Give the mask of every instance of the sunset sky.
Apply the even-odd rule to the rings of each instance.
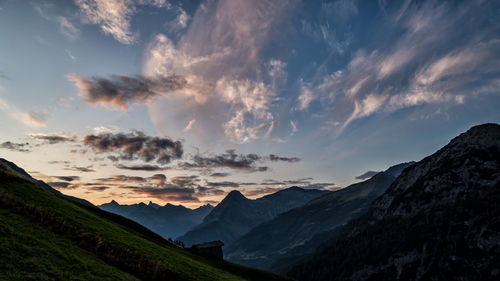
[[[460,133],[477,124],[500,121],[500,1],[374,1],[224,0],[214,1],[109,0],[40,1],[0,0],[0,157],[12,161],[64,193],[80,197],[97,204],[114,200],[124,204],[147,202],[181,204],[192,207],[208,203],[215,204],[234,188],[252,198],[294,185],[310,188],[337,189],[361,180],[366,172],[383,170],[394,164],[420,159],[434,152]]]

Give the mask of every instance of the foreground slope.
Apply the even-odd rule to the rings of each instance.
[[[405,170],[383,195],[375,201],[372,208],[365,216],[351,222],[324,247],[308,260],[294,267],[288,274],[300,280],[500,280],[500,126],[496,124],[486,124],[474,127],[454,139],[442,149]]]
[[[362,215],[369,207],[372,202],[385,191],[401,172],[405,168],[414,163],[410,162],[393,166],[386,171],[382,172],[363,182],[354,184],[340,190],[324,195],[309,202],[303,206],[291,210],[280,215],[273,219],[254,228],[249,232],[228,246],[225,255],[228,260],[254,267],[272,270],[276,272],[286,272],[292,264],[307,255],[312,253],[317,246],[332,236],[334,231],[351,219]]]
[[[180,205],[167,204],[163,206],[158,205],[151,202],[147,204],[142,203],[129,205],[121,205],[114,201],[97,206],[101,209],[120,215],[135,221],[148,228],[165,238],[174,238],[183,234],[203,221],[204,217],[209,214],[213,207],[208,204],[195,209],[190,209]]]
[[[0,280],[179,280],[284,280],[285,278],[269,273],[252,269],[222,261],[203,258],[193,255],[169,242],[138,224],[122,217],[82,204],[75,203],[46,190],[4,164],[0,162],[0,250]]]
[[[329,191],[319,190],[308,190],[297,187],[291,187],[272,194],[253,200],[247,198],[238,191],[231,191],[205,218],[203,222],[178,239],[182,241],[187,245],[190,245],[213,240],[221,240],[227,245],[256,226],[275,217],[280,214],[289,210],[303,205],[309,201],[322,195],[329,193]]]

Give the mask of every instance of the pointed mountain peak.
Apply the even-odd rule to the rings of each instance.
[[[231,190],[233,191],[229,192],[227,196],[226,197],[226,198],[237,199],[247,199],[242,193],[237,190]]]
[[[108,203],[102,205],[121,205],[119,203],[114,200],[112,200]]]

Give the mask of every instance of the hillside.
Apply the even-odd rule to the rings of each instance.
[[[101,209],[120,215],[135,221],[146,227],[165,238],[174,238],[180,236],[203,221],[204,218],[214,207],[208,204],[195,209],[190,209],[180,205],[167,204],[163,206],[158,205],[151,202],[148,204],[141,203],[129,205],[121,205],[114,201],[97,206]]]
[[[291,270],[289,275],[301,280],[499,280],[500,248],[500,142],[500,126],[496,124],[486,124],[474,127],[452,140],[448,145],[405,170],[383,195],[375,201],[369,212],[360,218],[349,223],[334,237],[311,257]]]
[[[402,170],[414,163],[410,162],[397,165],[390,168],[386,171],[382,172],[363,182],[354,184],[340,190],[324,195],[309,202],[303,206],[291,210],[280,215],[273,219],[254,228],[249,232],[231,244],[226,249],[226,258],[231,261],[259,268],[272,270],[276,272],[285,272],[295,262],[307,255],[312,253],[317,246],[326,240],[341,226],[350,220],[363,214],[374,200],[383,193],[396,178]]]
[[[275,217],[280,214],[293,208],[301,206],[313,199],[325,194],[329,193],[329,191],[319,190],[308,190],[297,187],[291,187],[272,194],[253,200],[247,198],[238,191],[231,191],[205,218],[201,224],[195,227],[184,235],[177,238],[188,245],[214,240],[221,240],[227,245],[249,231],[254,227]]]
[[[5,164],[0,163],[0,255],[0,280],[180,280],[286,280],[286,278],[273,274],[217,260],[208,259],[193,255],[178,247],[138,224],[123,217],[106,212],[94,207],[72,202],[41,187],[25,176],[15,171]]]

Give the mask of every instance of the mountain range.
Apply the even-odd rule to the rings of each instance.
[[[137,223],[125,218],[86,204],[69,199],[45,188],[23,173],[20,168],[11,163],[7,165],[3,160],[0,164],[0,250],[0,280],[226,280],[289,280],[288,278],[271,273],[257,270],[215,259],[198,256],[172,243]]]
[[[233,190],[215,207],[208,205],[192,210],[181,206],[149,204],[120,205],[115,201],[96,207],[87,201],[62,194],[9,161],[0,158],[0,280],[264,280],[291,280],[280,275],[243,266],[250,266],[285,274],[297,280],[353,280],[357,281],[380,280],[500,280],[500,134],[500,124],[484,124],[470,129],[433,154],[417,162],[402,163],[376,174],[369,179],[336,191],[314,190],[292,187],[252,200]],[[244,265],[197,256],[160,236],[172,237],[190,228],[180,239],[188,245],[219,239],[226,243],[224,259]],[[139,224],[125,217],[134,218]]]
[[[407,168],[373,204],[365,215],[351,221],[335,234],[311,256],[294,266],[287,274],[299,280],[500,280],[500,160],[500,124],[485,124],[472,128],[454,139],[442,149]]]
[[[384,193],[389,186],[399,175],[403,169],[413,164],[413,161],[394,166],[383,172],[378,173],[371,178],[363,182],[354,184],[342,189],[324,195],[312,200],[303,206],[289,210],[273,219],[256,227],[229,245],[226,249],[226,258],[231,261],[249,266],[268,269],[278,272],[286,272],[292,264],[307,255],[312,253],[316,247],[327,239],[339,228],[350,220],[363,214],[377,197]]]
[[[249,231],[254,227],[273,218],[282,213],[294,208],[299,207],[311,200],[325,194],[330,193],[330,191],[314,189],[310,190],[297,187],[291,187],[272,194],[253,200],[247,198],[237,190],[231,191],[204,219],[202,223],[178,238],[187,245],[195,244],[207,241],[218,240],[222,241],[227,245]]]
[[[126,217],[135,221],[146,227],[165,238],[175,238],[185,233],[192,228],[202,222],[206,215],[210,213],[214,207],[208,204],[195,209],[190,209],[180,205],[167,204],[163,206],[150,202],[147,204],[143,203],[128,205],[119,205],[116,201],[112,200],[113,201],[97,206],[101,209]]]

